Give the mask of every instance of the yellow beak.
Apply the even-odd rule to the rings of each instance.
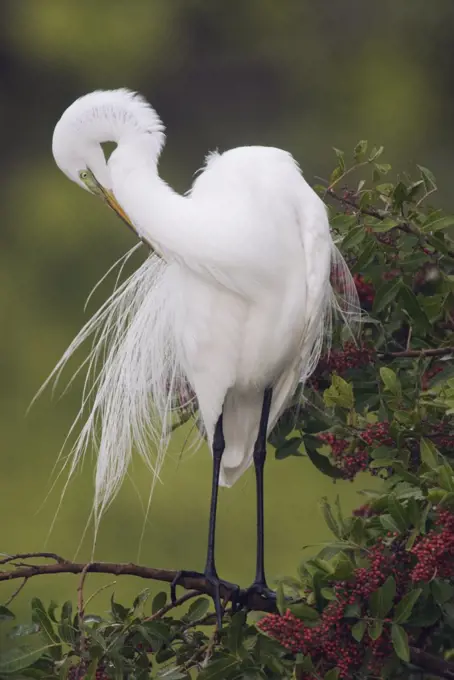
[[[101,192],[103,198],[106,203],[120,218],[137,236],[137,232],[129,217],[125,212],[118,202],[114,195],[111,191],[106,189],[100,185],[98,185]]]

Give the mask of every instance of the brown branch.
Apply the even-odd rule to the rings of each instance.
[[[56,564],[30,565],[22,565],[9,571],[0,572],[0,581],[8,581],[16,579],[28,579],[34,576],[67,573],[77,574],[90,573],[112,574],[116,576],[127,575],[164,582],[171,583],[179,573],[178,571],[160,569],[129,563],[92,562],[88,564],[72,562],[59,557]],[[187,590],[195,590],[202,594],[213,595],[213,587],[202,577],[184,577],[178,584]],[[271,598],[267,600],[255,594],[251,594],[247,603],[249,609],[267,612],[275,610],[275,603]],[[220,592],[222,598],[226,598],[230,592],[221,585]],[[30,557],[45,557],[47,553],[33,553]],[[13,556],[8,558],[10,562],[20,556]],[[52,560],[57,558],[52,554]]]
[[[11,595],[5,603],[3,606],[8,607],[21,591],[24,587],[26,584],[28,580],[28,578],[24,578],[22,582],[19,586]]]
[[[434,356],[446,356],[450,354],[454,353],[454,347],[446,347],[442,348],[427,349],[413,350],[408,350],[393,352],[377,352],[377,355],[381,358],[387,359],[398,358],[415,358],[427,356],[429,357]]]
[[[410,650],[411,663],[434,676],[448,680],[454,680],[454,663],[446,661],[442,658],[427,653],[417,648],[411,647]]]

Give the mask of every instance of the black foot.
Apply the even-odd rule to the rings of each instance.
[[[249,588],[241,590],[238,599],[239,606],[242,608],[248,608],[248,604],[252,596],[258,595],[261,599],[266,600],[272,600],[274,603],[276,600],[276,592],[269,588],[265,582],[254,582]]]
[[[172,604],[176,602],[176,586],[186,577],[203,579],[212,586],[212,590],[211,594],[214,603],[218,629],[220,629],[222,624],[222,617],[224,612],[224,608],[227,603],[231,600],[233,610],[237,612],[240,592],[239,586],[219,578],[216,573],[204,573],[186,570],[180,570],[177,574],[171,584],[170,592]],[[223,607],[221,601],[220,590],[221,586],[229,593]]]

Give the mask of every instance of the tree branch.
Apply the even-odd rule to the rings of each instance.
[[[387,359],[398,358],[415,358],[427,356],[446,356],[454,353],[454,347],[441,347],[443,348],[426,349],[412,350],[408,350],[392,352],[377,352],[377,356],[381,358]]]
[[[31,557],[38,557],[51,558],[57,560],[55,564],[30,565],[22,564],[6,571],[0,571],[0,581],[8,581],[16,579],[28,579],[35,576],[66,573],[79,574],[95,573],[117,575],[129,575],[169,583],[173,581],[179,572],[171,570],[160,569],[128,563],[91,562],[87,564],[72,562],[54,554],[42,553],[27,554]],[[213,595],[212,586],[202,577],[186,577],[181,579],[179,584],[187,590],[195,590],[201,593]],[[256,594],[250,594],[247,604],[248,609],[268,612],[275,611],[275,601],[271,598],[266,599]],[[229,591],[221,585],[220,592],[222,598],[229,596]],[[8,557],[8,562],[12,562],[17,559],[24,558],[24,554]]]

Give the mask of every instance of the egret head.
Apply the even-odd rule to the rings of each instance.
[[[109,168],[101,143],[108,142],[119,143],[129,139],[137,140],[139,136],[146,135],[149,140],[153,140],[152,150],[156,151],[156,161],[164,142],[164,127],[154,109],[141,97],[135,93],[125,89],[109,91],[96,91],[80,98],[67,108],[56,125],[53,136],[52,149],[56,164],[66,176],[80,186],[101,198],[132,228],[131,222],[113,195]]]

